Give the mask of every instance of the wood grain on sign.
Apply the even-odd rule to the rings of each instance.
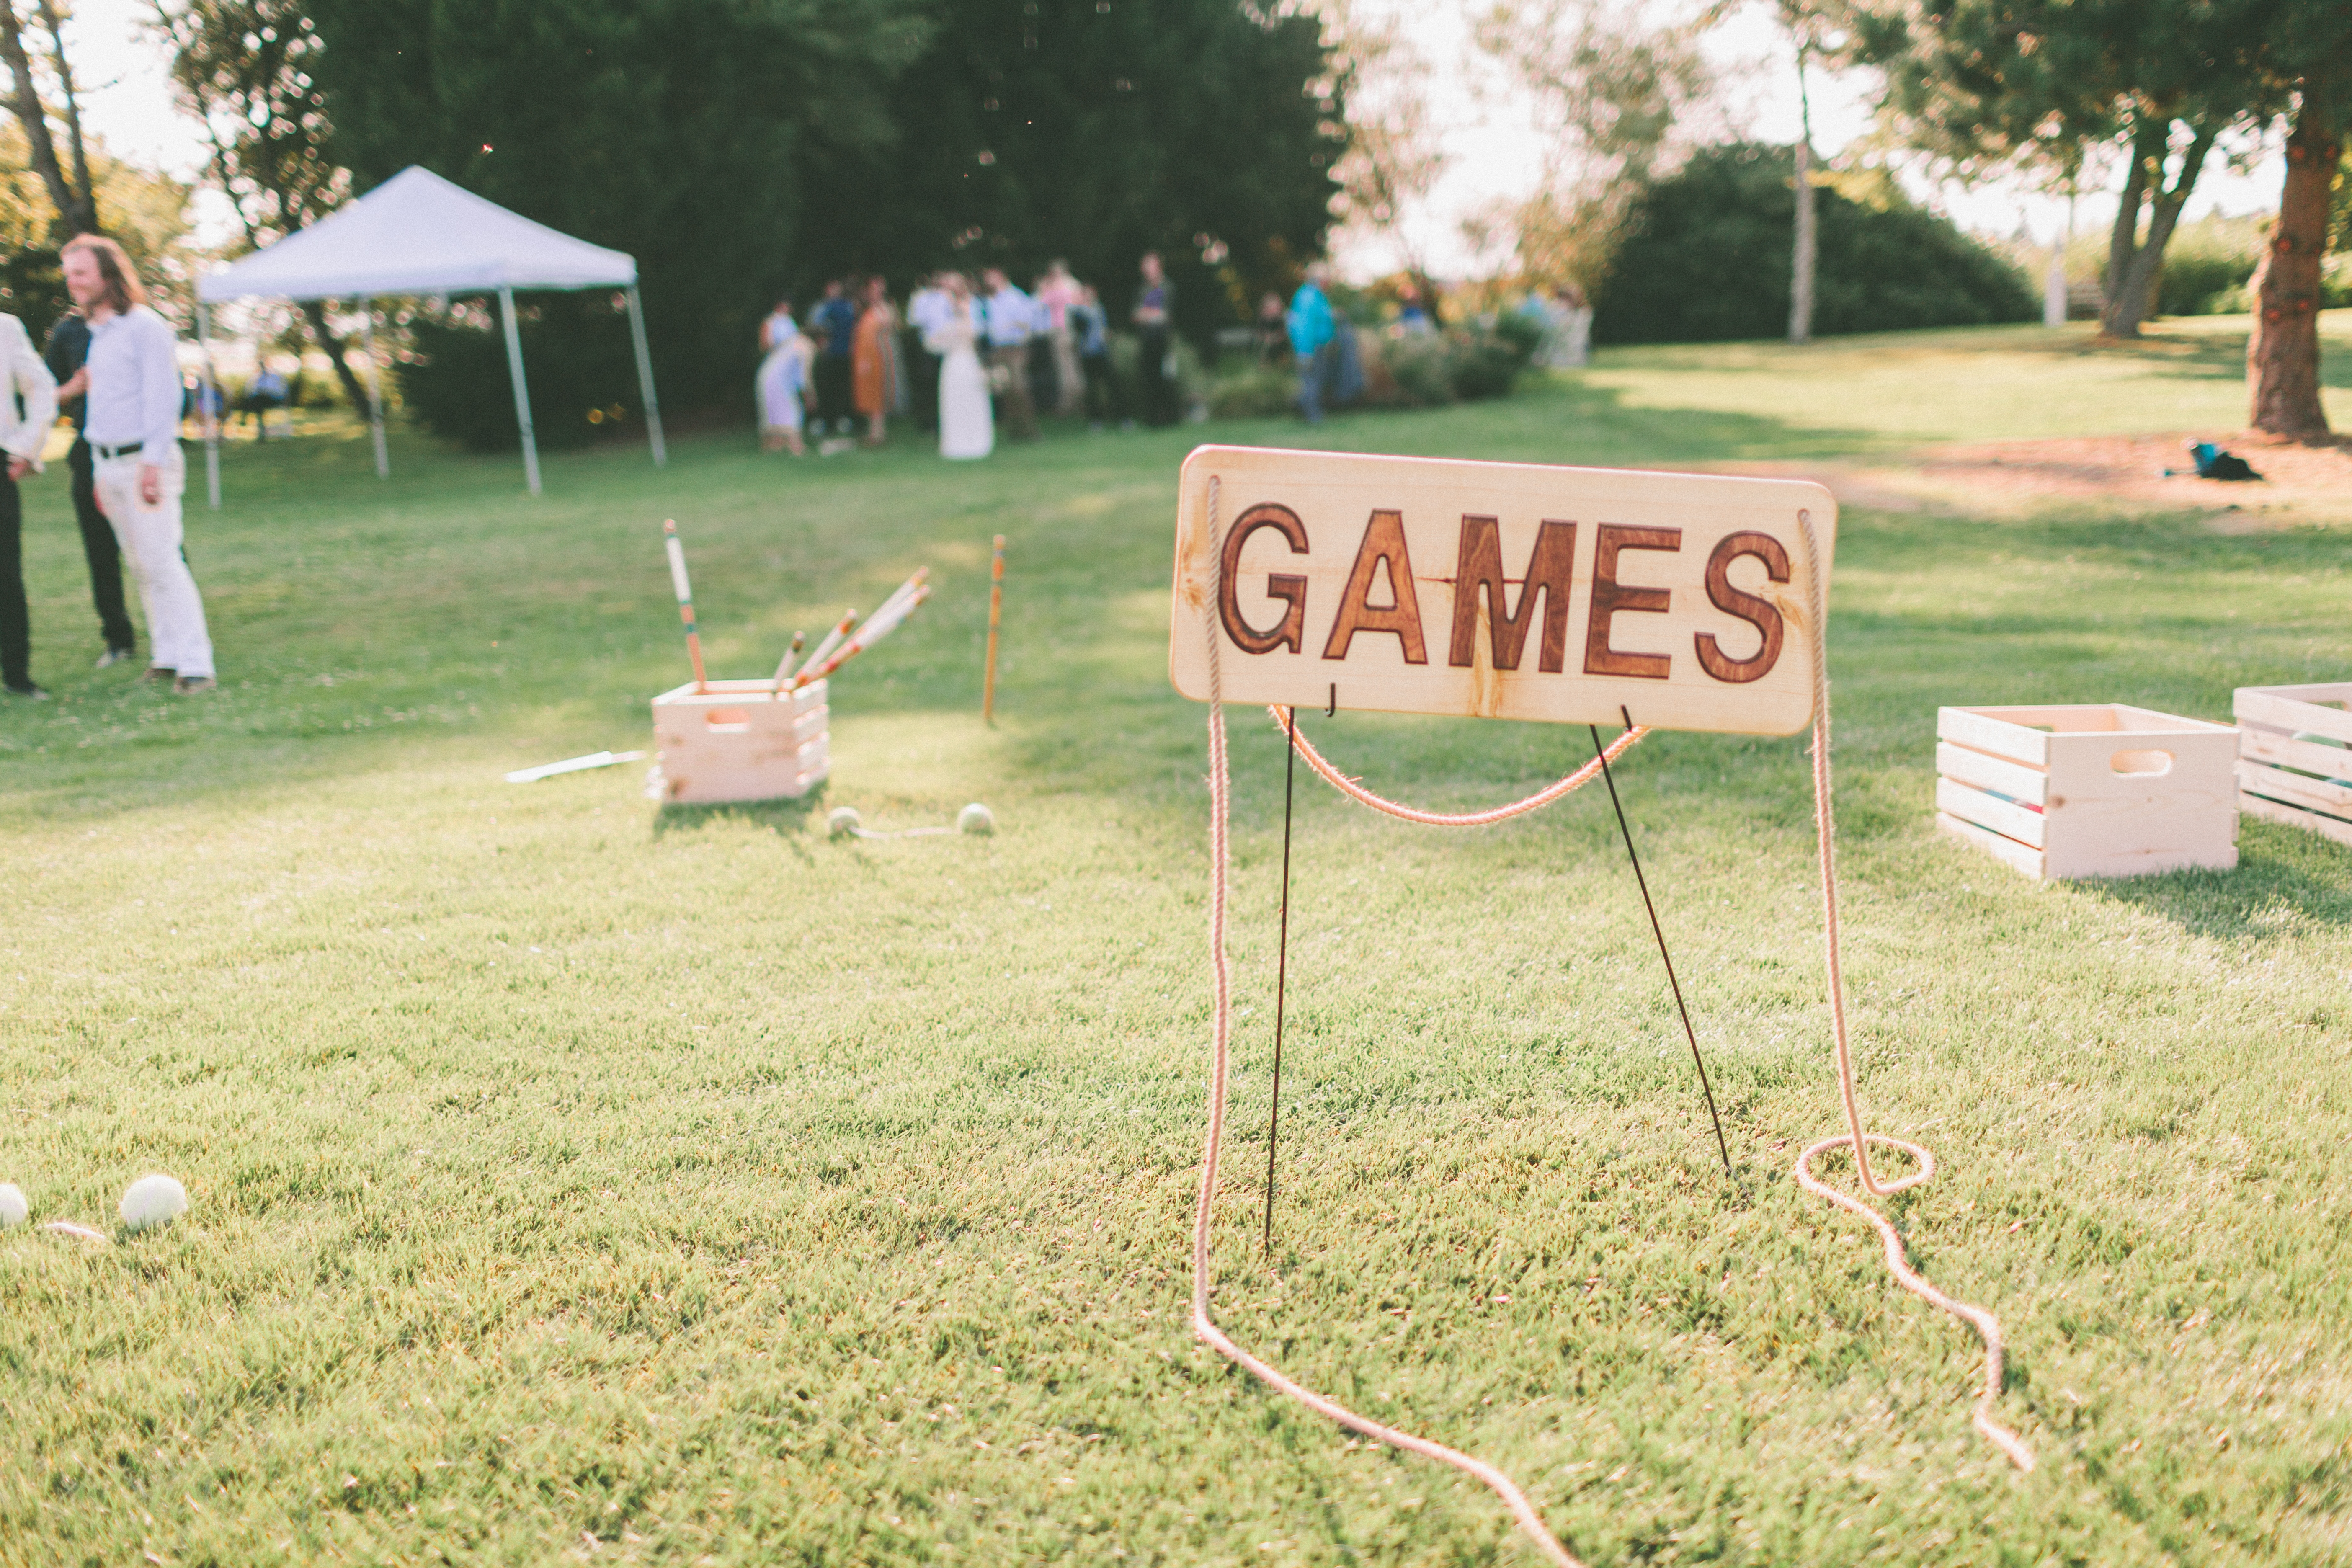
[[[1218,628],[1223,694],[1226,701],[1575,722],[1633,722],[1675,729],[1787,735],[1812,719],[1813,668],[1801,512],[1808,512],[1826,586],[1837,519],[1833,497],[1812,482],[1203,446],[1188,458],[1181,477],[1171,634],[1171,679],[1186,697],[1208,699],[1207,620]],[[1217,530],[1209,527],[1211,477],[1220,480]]]

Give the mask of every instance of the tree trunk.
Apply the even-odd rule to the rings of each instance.
[[[2287,164],[2279,214],[2272,239],[2252,279],[2252,328],[2247,351],[2251,426],[2263,432],[2299,437],[2325,437],[2329,428],[2320,396],[2317,314],[2321,269],[2328,237],[2331,190],[2342,150],[2330,114],[2332,100],[2313,83],[2306,83],[2286,150]]]
[[[1812,330],[1816,256],[1815,199],[1811,175],[1810,148],[1801,138],[1795,153],[1795,232],[1789,341],[1793,344],[1809,343]]]
[[[61,110],[65,121],[72,163],[70,184],[78,194],[85,233],[97,231],[95,193],[79,110],[78,93],[68,58],[62,30],[62,19],[52,0],[38,0],[38,8],[52,41],[52,50],[62,99]]]
[[[323,300],[302,301],[301,310],[315,339],[328,353],[340,383],[353,406],[364,418],[372,410],[372,402],[366,388],[347,363],[348,340],[338,337],[328,325]]]
[[[2109,257],[2101,280],[2105,297],[2101,310],[2101,334],[2124,338],[2137,336],[2141,310],[2135,308],[2126,322],[2117,324],[2117,305],[2124,296],[2124,284],[2137,249],[2141,214],[2145,206],[2151,163],[2163,148],[2163,128],[2142,126],[2136,132],[2125,187],[2119,198],[2110,237]]]
[[[59,242],[76,233],[96,230],[95,205],[87,192],[76,192],[60,167],[51,131],[26,50],[13,0],[0,0],[0,59],[5,59],[13,81],[7,105],[19,121],[26,138],[28,163],[43,183],[56,215],[50,230]]]
[[[2166,248],[2213,142],[2216,127],[2198,125],[2177,174],[2168,186],[2163,178],[2164,125],[2155,129],[2155,153],[2135,172],[2133,182],[2141,191],[2126,190],[2132,209],[2128,230],[2119,210],[2117,233],[2111,242],[2107,293],[2102,314],[2102,334],[2117,338],[2137,338],[2142,322],[2152,310]],[[2144,244],[2137,243],[2137,213],[2143,194],[2149,204],[2149,231]],[[2146,132],[2135,150],[2147,145]]]
[[[1797,57],[1797,76],[1801,103],[1801,137],[1795,151],[1794,168],[1795,218],[1789,341],[1793,344],[1807,344],[1811,337],[1817,253],[1816,206],[1811,172],[1810,105],[1804,71],[1806,51],[1801,40]]]

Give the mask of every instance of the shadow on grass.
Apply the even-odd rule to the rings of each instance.
[[[674,832],[692,831],[716,823],[739,823],[771,831],[788,842],[803,835],[809,817],[823,805],[829,781],[820,783],[802,797],[701,805],[665,803],[656,811],[649,837],[657,840]]]
[[[2078,884],[2089,895],[2146,910],[2175,923],[2190,935],[2225,940],[2281,936],[2315,924],[2337,927],[2352,924],[2352,853],[2316,835],[2292,827],[2242,819],[2239,866],[2232,871],[2189,870],[2120,880],[2093,880]]]

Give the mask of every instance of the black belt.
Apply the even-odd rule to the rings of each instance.
[[[141,442],[110,447],[95,443],[89,443],[91,452],[99,460],[111,460],[142,452],[145,444]]]

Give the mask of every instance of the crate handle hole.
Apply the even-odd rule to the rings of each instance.
[[[706,721],[710,731],[721,732],[747,732],[750,725],[748,710],[740,708],[709,710],[706,711]]]
[[[2170,771],[2173,761],[2171,753],[2159,750],[2126,750],[2113,753],[2110,763],[2112,771],[2118,775],[2137,776],[2162,776]]]

